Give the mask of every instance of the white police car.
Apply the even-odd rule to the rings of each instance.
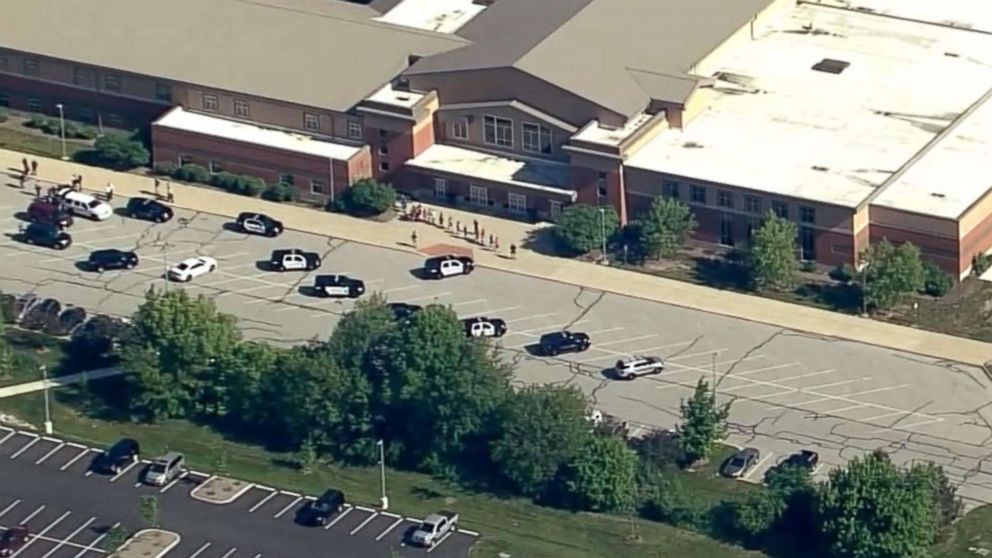
[[[315,252],[308,252],[298,249],[273,250],[270,260],[270,264],[273,269],[280,271],[305,270],[308,271],[314,270],[320,267],[321,261],[320,255]]]
[[[425,261],[424,270],[427,277],[434,278],[442,278],[460,275],[469,275],[474,269],[474,262],[472,258],[468,256],[458,256],[450,255],[438,256],[429,258]]]
[[[237,227],[243,232],[273,237],[279,236],[283,232],[284,228],[282,223],[264,214],[243,212],[239,214],[236,220]]]

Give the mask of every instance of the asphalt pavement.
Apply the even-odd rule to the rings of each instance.
[[[497,343],[516,368],[517,382],[576,384],[592,397],[597,408],[632,422],[635,435],[650,429],[675,427],[681,400],[690,394],[698,379],[716,380],[719,399],[732,402],[730,443],[760,448],[764,459],[747,480],[759,481],[766,469],[803,447],[820,452],[824,465],[820,475],[862,453],[882,447],[898,462],[933,461],[944,466],[969,503],[992,502],[992,471],[984,462],[992,453],[989,402],[992,382],[977,368],[843,340],[814,336],[777,327],[489,269],[480,269],[468,276],[428,282],[417,277],[423,259],[413,254],[290,230],[274,240],[234,232],[223,217],[180,210],[175,220],[162,226],[120,217],[99,223],[78,219],[71,230],[75,245],[63,252],[27,246],[8,236],[0,237],[0,290],[13,293],[34,292],[103,313],[131,315],[149,288],[181,288],[213,298],[220,310],[236,315],[247,338],[289,345],[327,336],[353,301],[314,298],[307,292],[315,274],[339,273],[363,279],[369,291],[383,293],[390,301],[449,305],[462,317],[481,315],[505,318],[510,332]],[[543,359],[529,350],[540,335],[561,328],[583,331],[591,335],[593,347],[585,353]],[[618,359],[634,354],[660,355],[668,361],[665,373],[628,382],[613,381],[604,372]],[[318,272],[270,272],[260,264],[277,248],[301,248],[320,252],[324,263]],[[135,271],[86,272],[77,264],[97,248],[135,249],[143,261]],[[162,278],[165,267],[197,253],[216,257],[219,270],[181,287]],[[27,206],[30,196],[14,188],[0,188],[0,230],[12,234],[20,222],[16,214]]]
[[[27,525],[33,536],[16,556],[23,558],[96,558],[108,554],[101,544],[115,525],[132,532],[144,527],[139,509],[141,496],[150,495],[157,497],[160,527],[181,534],[180,542],[167,556],[191,558],[250,558],[300,556],[326,555],[347,558],[437,557],[446,558],[466,557],[478,536],[470,532],[453,532],[431,549],[408,546],[405,541],[418,519],[350,504],[324,527],[304,527],[295,523],[296,512],[314,497],[268,487],[253,487],[229,505],[208,504],[190,497],[190,491],[209,477],[205,473],[189,472],[160,488],[140,482],[147,460],[127,468],[117,475],[94,474],[89,467],[98,450],[61,440],[0,428],[0,531],[18,525]]]

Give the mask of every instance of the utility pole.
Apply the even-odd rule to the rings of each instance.
[[[64,107],[62,103],[59,103],[55,105],[59,112],[60,124],[61,147],[62,153],[61,160],[68,160],[66,144],[65,128],[64,113]]]
[[[601,218],[601,229],[602,251],[601,263],[604,265],[608,265],[609,261],[607,255],[607,242],[605,232],[605,208],[600,207],[599,210]]]
[[[377,443],[379,449],[379,453],[381,486],[381,510],[388,510],[389,504],[388,497],[386,493],[385,463],[384,450],[384,442],[381,438]]]
[[[53,432],[53,424],[51,420],[50,409],[49,388],[47,374],[47,366],[43,364],[39,366],[42,373],[45,417],[44,428],[46,435],[51,435]]]

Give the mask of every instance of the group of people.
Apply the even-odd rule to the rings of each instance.
[[[460,221],[456,221],[449,215],[446,220],[442,211],[431,208],[426,208],[419,204],[414,205],[408,210],[404,203],[403,210],[409,220],[428,223],[440,228],[446,228],[447,232],[452,232],[458,236],[467,240],[471,240],[480,245],[498,252],[500,248],[499,238],[490,233],[487,238],[485,229],[479,225],[478,220],[473,220],[471,229],[468,224],[463,225]],[[517,248],[515,244],[511,244],[509,248],[511,258],[515,259]],[[417,234],[414,230],[411,236],[412,245],[417,246]]]

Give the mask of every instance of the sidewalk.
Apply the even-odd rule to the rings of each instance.
[[[439,244],[473,249],[477,265],[529,276],[762,323],[816,335],[841,338],[946,360],[981,366],[992,361],[992,344],[882,322],[718,289],[541,254],[520,248],[531,235],[544,225],[533,225],[439,207],[433,208],[470,228],[476,219],[481,228],[499,238],[500,252],[496,253],[454,236],[443,229],[424,223],[412,223],[398,220],[382,223],[296,206],[229,194],[208,188],[172,183],[176,207],[231,217],[243,211],[264,212],[284,222],[287,227],[351,241],[410,252],[419,252],[411,244],[411,233],[416,229],[420,251]],[[85,187],[101,192],[108,181],[113,182],[117,196],[152,195],[154,181],[150,178],[51,159],[39,159],[39,175],[42,179],[68,183],[72,174],[83,174]],[[21,168],[22,153],[0,149],[0,164],[4,170]],[[508,255],[511,242],[519,248],[514,261]],[[11,177],[4,181],[16,184],[16,179]]]
[[[71,374],[50,378],[47,380],[40,380],[7,386],[0,389],[0,399],[44,390],[46,387],[50,389],[87,381],[100,379],[118,375],[124,372],[120,369],[114,368],[103,369]]]

